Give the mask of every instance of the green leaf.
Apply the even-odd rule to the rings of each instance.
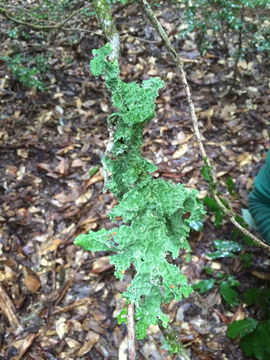
[[[193,289],[199,291],[200,294],[203,294],[210,290],[214,287],[216,282],[215,279],[204,279],[206,280],[202,280],[197,283],[192,285]]]
[[[236,321],[229,325],[226,333],[229,338],[234,339],[245,336],[255,330],[258,324],[258,321],[252,318],[246,318],[248,319],[240,320]]]
[[[270,314],[270,289],[268,288],[266,288],[261,290],[261,296],[259,298],[259,304],[261,307],[265,312],[267,317],[269,318]]]
[[[117,315],[117,319],[118,325],[120,325],[124,323],[127,324],[127,319],[128,309],[126,305],[121,311],[119,315]]]
[[[233,257],[235,256],[234,252],[237,252],[242,250],[242,246],[238,243],[233,241],[225,240],[214,240],[214,245],[217,250],[217,251],[210,253],[206,254],[207,257],[211,259],[214,259],[228,257]]]
[[[253,262],[253,254],[241,254],[239,255],[240,259],[244,262],[244,267],[247,268],[251,267]]]
[[[204,178],[207,182],[210,182],[212,179],[211,172],[209,168],[209,166],[205,165],[203,165],[202,168],[201,172]]]
[[[258,302],[260,295],[261,292],[260,289],[256,288],[251,288],[246,291],[245,290],[244,297],[244,302],[249,306],[255,304],[257,302]]]
[[[270,356],[270,344],[269,340],[270,336],[270,320],[259,322],[253,332],[251,332],[247,335],[242,337],[240,341],[240,346],[243,352],[248,356],[252,356],[259,360],[269,360]],[[251,319],[255,321],[257,320]]]
[[[220,210],[220,208],[218,204],[215,199],[214,199],[210,197],[206,196],[203,200],[204,204],[212,210]]]
[[[222,281],[220,285],[220,291],[223,298],[231,307],[239,305],[239,296],[238,292],[233,289],[233,286],[237,286],[238,285],[234,285],[228,281]]]
[[[226,281],[227,281],[229,285],[233,287],[237,287],[240,286],[240,282],[237,280],[236,280],[234,276],[229,276]]]
[[[236,191],[235,183],[232,177],[230,176],[228,176],[226,180],[227,188],[229,192],[231,195],[235,195]]]
[[[203,267],[203,269],[207,274],[212,275],[214,274],[215,270],[208,266],[204,266],[206,267]]]
[[[222,224],[224,216],[223,213],[215,199],[214,199],[210,197],[206,196],[203,200],[204,205],[208,207],[210,211],[213,211],[215,215],[215,218],[214,223],[215,227],[220,227]]]
[[[226,252],[237,252],[242,250],[242,245],[237,242],[226,240],[220,240],[216,239],[218,240],[214,240],[214,246],[215,246],[217,250],[221,250]]]
[[[99,170],[99,166],[93,166],[95,167],[91,167],[88,172],[89,176],[89,178],[93,177],[98,171]]]
[[[222,210],[217,210],[215,213],[215,217],[214,224],[216,228],[218,228],[222,225],[224,216]]]

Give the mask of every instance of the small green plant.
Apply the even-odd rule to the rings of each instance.
[[[202,280],[197,283],[193,285],[193,289],[197,291],[201,294],[203,294],[215,287],[218,287],[221,295],[225,302],[231,307],[239,305],[239,294],[235,289],[241,285],[238,280],[234,276],[225,274],[224,272],[216,272],[210,267],[205,267],[204,270],[211,278]],[[214,245],[216,249],[215,251],[207,254],[206,255],[209,259],[214,260],[219,258],[238,257],[242,259],[244,267],[247,267],[251,265],[251,254],[236,254],[242,250],[242,246],[237,242],[225,240],[215,240]]]
[[[217,286],[218,286],[221,295],[223,299],[229,306],[233,307],[239,305],[239,293],[234,289],[240,286],[240,282],[236,280],[234,276],[227,276],[221,272],[215,273],[217,274],[212,273],[213,278],[201,280],[197,283],[193,285],[193,289],[197,291],[201,294],[203,294]]]
[[[215,43],[222,46],[223,50],[228,50],[228,39],[241,32],[241,35],[245,37],[246,46],[240,49],[242,54],[251,46],[259,51],[269,51],[269,26],[267,26],[267,15],[264,19],[263,9],[269,9],[270,5],[268,0],[195,0],[184,0],[185,7],[184,16],[187,26],[186,30],[181,34],[184,36],[190,32],[196,31],[198,37],[200,48],[202,53]],[[262,17],[258,20],[254,21],[259,10],[261,10]],[[244,16],[247,14],[253,14],[250,16]]]
[[[179,300],[183,297],[187,297],[192,292],[192,288],[188,283],[187,278],[172,261],[179,256],[180,249],[189,250],[189,244],[187,238],[190,231],[190,224],[201,221],[204,214],[202,205],[197,198],[197,191],[193,189],[187,189],[181,184],[176,184],[153,178],[151,174],[157,167],[144,158],[141,153],[143,130],[155,115],[155,100],[158,95],[158,90],[163,87],[163,83],[158,77],[143,81],[141,86],[135,82],[126,83],[120,79],[118,63],[107,60],[112,48],[108,44],[103,47],[93,51],[94,57],[90,64],[91,71],[95,76],[104,75],[107,87],[112,94],[112,102],[117,111],[109,116],[108,125],[113,134],[113,142],[109,151],[105,154],[103,162],[109,175],[106,185],[118,199],[119,204],[114,207],[109,215],[110,219],[115,222],[122,221],[119,225],[110,230],[103,229],[96,232],[92,231],[88,234],[81,234],[74,240],[76,244],[89,251],[107,251],[115,253],[110,258],[115,267],[115,276],[122,280],[127,272],[131,273],[133,279],[127,290],[123,295],[129,303],[135,304],[136,310],[135,314],[137,338],[144,338],[149,324],[160,324],[164,327],[168,326],[169,318],[161,310],[162,303],[167,303],[174,299]]]
[[[49,68],[48,65],[48,58],[42,55],[38,55],[34,57],[25,57],[20,54],[17,54],[13,56],[4,56],[0,58],[0,60],[4,61],[14,77],[15,78],[24,85],[28,87],[35,87],[42,91],[46,88],[43,80],[45,75]]]
[[[250,288],[244,292],[244,303],[248,306],[252,305],[260,308],[264,315],[263,320],[259,321],[252,318],[247,318],[243,320],[234,321],[233,323],[228,326],[227,332],[227,336],[233,339],[240,338],[240,347],[247,356],[251,356],[259,360],[268,360],[270,356],[270,348],[269,344],[270,332],[270,289],[266,288],[261,289],[257,288]]]
[[[240,338],[240,347],[247,356],[251,356],[259,360],[269,360],[270,356],[270,345],[269,341],[270,335],[270,320],[258,321],[252,318],[247,318],[245,319],[236,321],[229,325],[227,332],[227,336],[233,339]]]

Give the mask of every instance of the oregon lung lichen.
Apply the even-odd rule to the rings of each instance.
[[[190,250],[187,239],[190,229],[189,223],[202,220],[204,209],[197,199],[197,190],[187,189],[181,184],[176,184],[153,178],[151,174],[157,167],[142,156],[141,149],[144,127],[155,115],[155,100],[163,83],[158,77],[143,81],[141,86],[135,82],[126,83],[120,79],[118,63],[109,61],[108,57],[111,51],[109,44],[93,52],[94,57],[90,65],[91,70],[94,75],[104,75],[107,86],[112,94],[112,102],[117,111],[109,116],[108,124],[113,130],[113,143],[110,152],[106,154],[104,160],[109,176],[108,187],[119,200],[119,204],[112,209],[110,217],[113,221],[122,220],[125,224],[110,230],[91,231],[87,234],[81,234],[74,240],[76,244],[89,251],[110,251],[114,253],[111,257],[111,263],[115,265],[115,274],[117,278],[122,279],[126,270],[133,264],[136,273],[128,289],[123,295],[130,302],[134,303],[136,307],[136,329],[138,338],[143,338],[149,325],[156,324],[161,321],[165,327],[170,319],[163,313],[160,307],[162,303],[167,303],[174,299],[178,300],[189,295],[192,290],[185,277],[177,266],[167,261],[167,255],[171,254],[173,259],[178,258],[180,248]],[[188,213],[189,217],[183,216]]]

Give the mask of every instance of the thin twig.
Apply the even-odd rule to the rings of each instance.
[[[28,22],[14,18],[5,8],[0,7],[0,13],[1,13],[9,20],[20,25],[24,25],[38,31],[47,31],[55,29],[59,29],[65,25],[68,21],[84,9],[89,8],[89,6],[85,6],[81,8],[74,11],[61,22],[56,24],[44,25],[39,25]]]
[[[135,339],[135,332],[134,313],[134,304],[130,303],[132,304],[128,304],[128,313],[127,317],[128,321],[127,327],[128,329],[128,350],[129,360],[135,360],[136,358]]]
[[[229,90],[229,93],[231,93],[236,84],[236,81],[238,69],[238,65],[240,58],[242,54],[242,35],[243,27],[241,26],[238,32],[238,48],[234,66],[233,78],[231,86]],[[241,20],[243,26],[244,10],[244,5],[242,5],[241,14]]]
[[[228,217],[232,224],[236,227],[245,235],[249,237],[259,246],[265,249],[270,252],[270,246],[265,243],[256,236],[246,229],[239,224],[235,219],[238,215],[230,208],[228,209],[223,203],[221,199],[218,194],[218,184],[215,173],[212,167],[209,159],[207,155],[204,147],[199,129],[198,122],[193,101],[192,101],[190,88],[188,84],[186,75],[185,71],[183,67],[183,61],[174,48],[161,24],[156,17],[149,4],[146,0],[137,0],[138,5],[139,4],[153,26],[159,34],[163,41],[170,55],[175,62],[182,82],[184,86],[184,89],[189,108],[189,111],[193,127],[194,132],[202,158],[203,158],[205,165],[208,169],[211,179],[210,190],[213,197],[215,199],[219,206]]]

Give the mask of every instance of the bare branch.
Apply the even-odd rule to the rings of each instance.
[[[85,6],[83,7],[78,9],[74,11],[61,22],[56,24],[44,25],[39,25],[21,20],[17,19],[11,15],[9,11],[2,7],[0,7],[0,13],[1,13],[9,20],[15,23],[20,25],[24,25],[38,31],[47,31],[52,30],[59,29],[65,25],[69,20],[79,13],[84,9],[89,8],[89,6]]]
[[[127,328],[128,326],[128,344],[129,360],[135,360],[136,358],[135,339],[135,332],[134,313],[134,303],[133,305],[132,303],[128,305],[128,313],[127,317],[128,321]]]

